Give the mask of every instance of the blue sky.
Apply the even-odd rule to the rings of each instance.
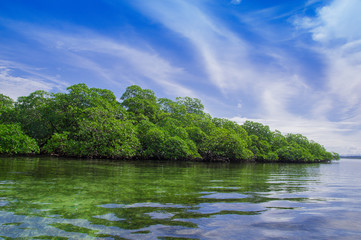
[[[96,0],[92,1],[78,0],[0,0],[0,92],[15,99],[38,89],[57,92],[65,90],[70,85],[83,82],[89,86],[110,89],[119,97],[129,85],[135,84],[154,90],[157,96],[174,99],[180,95],[200,98],[208,111],[213,117],[225,117],[241,123],[248,119],[266,124],[285,133],[300,133],[324,145],[328,150],[346,154],[361,154],[361,1],[357,0],[208,0]]]

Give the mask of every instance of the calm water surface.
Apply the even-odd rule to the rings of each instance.
[[[361,160],[345,159],[328,164],[217,164],[158,162],[123,162],[45,158],[0,158],[0,239],[22,238],[27,239],[214,239],[361,239]]]

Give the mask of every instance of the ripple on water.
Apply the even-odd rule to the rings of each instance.
[[[214,199],[241,199],[249,197],[249,196],[243,194],[237,193],[210,193],[210,194],[202,196],[199,198]]]
[[[98,205],[98,207],[107,208],[111,208],[109,209],[116,208],[122,208],[126,205],[122,204],[115,204],[109,203],[111,204],[106,204]]]
[[[127,204],[129,205],[123,204],[115,204],[109,203],[111,204],[106,204],[98,205],[98,207],[105,208],[142,208],[146,207],[153,208],[185,208],[185,206],[177,204],[166,203],[166,204],[157,203],[149,202],[144,202],[146,203],[141,203]]]
[[[0,207],[2,207],[7,205],[10,203],[7,201],[0,201]]]
[[[174,215],[174,214],[166,212],[160,212],[156,211],[156,212],[145,213],[148,215],[153,219],[168,219],[173,217]]]
[[[92,217],[96,218],[103,219],[105,220],[112,221],[122,221],[126,219],[123,218],[119,218],[113,213],[109,213],[107,214],[95,216]]]
[[[258,204],[250,203],[244,203],[240,202],[232,203],[222,202],[218,202],[216,203],[202,203],[198,205],[198,209],[190,210],[191,212],[195,212],[203,214],[214,214],[222,212],[234,212],[251,213],[258,213],[266,210],[266,208]]]
[[[28,170],[35,175],[20,176],[7,174],[10,170],[0,168],[0,176],[6,176],[0,180],[0,237],[14,239],[27,238],[68,239],[195,239],[296,239],[301,237],[305,239],[360,239],[360,208],[361,190],[360,183],[361,161],[348,166],[343,160],[339,166],[334,164],[317,166],[276,164],[242,165],[238,168],[213,168],[196,164],[187,169],[173,164],[165,166],[166,172],[154,165],[125,162],[108,168],[107,163],[100,162],[91,166],[83,161],[58,162],[58,172],[50,174],[48,166],[54,166],[54,160],[48,161],[44,160],[33,166],[38,171]],[[23,171],[17,163],[10,171]],[[74,165],[80,170],[74,172]],[[346,172],[339,167],[348,168]]]

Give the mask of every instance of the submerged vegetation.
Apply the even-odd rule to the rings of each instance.
[[[67,88],[67,93],[51,93],[39,90],[32,93],[28,96],[19,97],[16,102],[4,95],[0,94],[0,154],[22,154],[39,153],[63,156],[96,158],[193,160],[214,161],[236,161],[245,160],[274,162],[278,161],[291,162],[311,162],[326,161],[339,158],[338,154],[327,152],[323,146],[299,134],[291,134],[283,135],[278,131],[271,131],[268,126],[259,123],[248,121],[241,125],[227,119],[214,118],[203,111],[204,107],[199,99],[187,97],[178,97],[175,101],[164,98],[157,98],[153,91],[134,85],[129,86],[118,101],[113,93],[109,90],[94,88],[89,88],[84,84],[77,84]]]

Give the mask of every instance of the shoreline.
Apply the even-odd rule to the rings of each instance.
[[[250,159],[237,159],[233,160],[225,159],[214,159],[210,160],[204,159],[180,159],[174,160],[176,159],[155,158],[137,157],[125,158],[103,157],[90,157],[68,156],[63,156],[56,154],[0,154],[0,158],[19,157],[41,157],[39,158],[52,157],[62,159],[66,159],[89,160],[96,160],[122,161],[143,161],[141,162],[152,161],[172,162],[205,163],[252,163],[260,164],[269,163],[288,163],[301,164],[324,163],[330,163],[334,161],[338,161],[338,159],[330,160],[319,160],[307,161],[301,160],[287,161],[283,160],[269,161],[264,160],[262,161],[254,159],[248,160]],[[347,158],[353,158],[352,156]],[[340,158],[345,158],[344,156]]]

